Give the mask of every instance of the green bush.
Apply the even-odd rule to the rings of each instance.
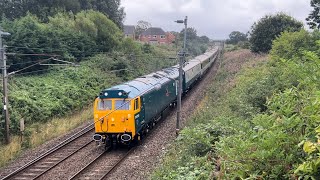
[[[170,174],[174,178],[183,178],[196,171],[191,164],[197,162],[209,164],[208,169],[201,171],[212,179],[309,179],[319,179],[320,162],[319,157],[319,150],[320,88],[319,82],[320,76],[320,59],[319,52],[320,44],[318,32],[309,33],[304,31],[290,33],[286,32],[274,42],[274,48],[271,52],[272,61],[265,64],[257,64],[254,68],[249,68],[237,73],[234,79],[233,74],[225,71],[225,63],[222,64],[222,69],[216,77],[208,98],[203,104],[206,104],[192,117],[192,121],[186,131],[182,131],[182,141],[178,142],[174,149],[179,150],[179,156],[174,156],[170,150],[167,154],[167,158],[162,165],[156,172],[154,176],[160,179]],[[203,127],[210,127],[219,131],[216,136],[209,136],[205,132]],[[180,175],[178,170],[182,168],[192,172]],[[183,142],[186,133],[195,138],[189,137]],[[181,161],[180,156],[189,157]],[[211,137],[211,141],[207,142],[207,137]],[[208,157],[214,157],[208,163]],[[199,126],[203,129],[199,132]],[[256,60],[251,58],[250,62]]]
[[[30,14],[17,20],[12,21],[4,20],[1,24],[11,35],[6,38],[6,45],[10,46],[7,51],[22,54],[53,54],[70,61],[80,61],[89,56],[95,55],[98,52],[110,52],[113,50],[119,49],[122,39],[122,32],[114,23],[101,13],[90,10],[80,12],[76,15],[64,13],[59,13],[53,17],[50,17],[47,23],[40,22],[38,18]],[[8,61],[11,65],[8,71],[14,71],[28,66],[41,59],[46,59],[48,56],[9,56]],[[42,69],[48,67],[42,66],[35,66],[25,71],[32,71]]]
[[[41,75],[31,75],[22,77],[17,75],[9,79],[9,97],[11,125],[11,132],[15,134],[19,132],[19,122],[21,118],[24,118],[27,127],[33,123],[38,122],[46,123],[54,117],[62,117],[68,115],[74,111],[80,110],[86,107],[93,102],[96,96],[103,89],[119,83],[136,77],[174,64],[174,61],[167,59],[158,59],[164,56],[163,51],[161,47],[155,47],[154,54],[147,54],[142,52],[142,44],[126,40],[121,45],[120,51],[115,51],[110,54],[100,54],[80,62],[80,67],[51,68],[50,71]],[[137,55],[132,57],[125,53],[130,52]],[[3,118],[0,114],[1,124],[3,124]],[[2,128],[0,136],[2,139]]]
[[[287,31],[293,32],[296,31],[300,31],[303,26],[304,25],[300,22],[299,22],[293,18],[283,13],[279,13],[275,15],[268,15],[262,18],[257,22],[255,22],[251,28],[250,37],[249,42],[250,40],[251,48],[250,46],[251,51],[256,52],[268,53],[272,48],[272,41],[277,38],[276,37],[281,35],[282,32]]]
[[[282,58],[287,60],[295,58],[298,59],[303,60],[304,55],[303,52],[306,51],[313,51],[317,50],[316,47],[316,41],[319,40],[319,33],[320,32],[316,31],[311,34],[304,30],[302,30],[298,32],[283,32],[278,38],[273,41],[273,47],[270,53],[273,59],[278,59],[278,60]]]
[[[311,41],[301,41],[313,36],[304,32],[297,32],[295,33],[283,33],[284,36],[277,39],[274,44],[275,49],[272,52],[273,61],[263,68],[270,73],[264,74],[261,68],[241,74],[236,87],[231,93],[238,92],[238,98],[231,97],[233,104],[241,108],[230,108],[239,115],[250,113],[250,116],[245,117],[250,123],[251,128],[247,129],[238,128],[239,132],[229,136],[221,137],[217,145],[218,156],[221,157],[222,170],[227,179],[238,177],[238,178],[287,179],[295,178],[293,171],[305,156],[302,150],[297,146],[302,140],[314,137],[314,130],[318,125],[319,112],[318,108],[319,88],[317,81],[320,77],[318,64],[320,63],[317,52],[307,51],[305,49],[318,49],[318,47],[309,46],[315,43],[307,43]],[[292,43],[292,46],[288,45],[282,48],[278,45],[285,45],[289,42],[301,42],[303,48],[294,49],[300,45]],[[261,112],[251,108],[264,103],[260,102],[264,102],[265,111]],[[264,82],[266,78],[273,79],[264,86]],[[300,40],[295,40],[298,34]],[[286,61],[284,57],[291,57]],[[264,101],[259,101],[262,97]],[[285,54],[283,50],[287,50]],[[254,97],[261,97],[257,99]]]

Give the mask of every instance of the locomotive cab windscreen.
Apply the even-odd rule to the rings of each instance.
[[[111,90],[100,93],[100,96],[96,98],[94,106],[94,114],[95,130],[96,134],[93,139],[98,140],[107,138],[116,137],[124,141],[128,140],[128,141],[132,139],[136,133],[135,124],[135,119],[136,115],[140,113],[140,97],[128,97],[128,93],[124,91],[120,90]],[[95,137],[100,137],[96,139]]]

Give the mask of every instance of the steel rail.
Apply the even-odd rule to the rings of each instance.
[[[105,155],[107,151],[104,151],[104,152],[100,154],[91,161],[84,167],[75,174],[70,178],[68,179],[70,180],[77,179],[75,178],[81,175],[79,174],[81,174],[91,166],[104,155]]]
[[[99,179],[100,180],[101,180],[105,178],[113,172],[115,168],[119,166],[129,155],[130,154],[135,150],[137,146],[135,146],[129,150],[118,162],[114,165],[113,166],[110,170],[103,175],[104,176]]]
[[[101,161],[102,156],[104,156],[107,152],[109,149],[100,154],[79,171],[71,177],[68,179],[71,180],[80,179],[82,174],[85,174],[85,171],[89,170],[91,166],[94,166],[100,159]],[[120,165],[121,163],[122,162],[127,158],[130,153],[132,153],[137,146],[135,146],[128,151],[117,160],[116,163],[112,164],[110,169],[99,178],[95,178],[101,180],[105,178],[112,173],[114,169]],[[98,174],[93,174],[96,175],[100,175]]]
[[[92,122],[91,124],[86,127],[60,143],[47,151],[39,156],[33,160],[32,160],[18,169],[2,178],[2,180],[7,180],[21,172],[48,156],[60,149],[64,147],[70,143],[74,141],[80,137],[94,129],[93,124]]]
[[[54,168],[55,167],[60,164],[67,159],[81,150],[86,147],[93,142],[95,141],[93,140],[92,140],[88,142],[73,152],[69,155],[65,157],[49,168],[44,171],[40,174],[33,178],[34,179],[36,179],[40,177],[46,173],[50,170]]]

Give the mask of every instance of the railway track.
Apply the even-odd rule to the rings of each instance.
[[[93,128],[92,124],[81,131],[72,136],[46,152],[35,159],[26,164],[13,172],[3,178],[3,180],[12,179],[36,179],[42,176],[49,171],[70,157],[78,152],[82,149],[93,143],[95,143],[92,139]]]
[[[84,179],[88,179],[93,180],[91,179],[100,180],[104,179],[113,172],[113,170],[121,164],[121,162],[125,160],[131,152],[133,152],[136,147],[136,146],[128,150],[107,151],[106,151],[100,154],[88,164],[83,168],[71,177],[69,180]]]

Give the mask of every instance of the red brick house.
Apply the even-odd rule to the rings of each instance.
[[[142,32],[139,38],[141,42],[143,42],[151,44],[170,44],[174,41],[175,37],[173,34],[169,33],[167,33],[160,28],[154,27],[150,27],[152,28],[148,28],[146,31]]]
[[[126,38],[130,38],[134,40],[135,40],[135,26],[129,25],[124,25],[123,31],[124,35]]]
[[[172,43],[176,42],[175,41],[175,37],[172,33],[168,32],[166,32],[166,34],[167,42]]]

